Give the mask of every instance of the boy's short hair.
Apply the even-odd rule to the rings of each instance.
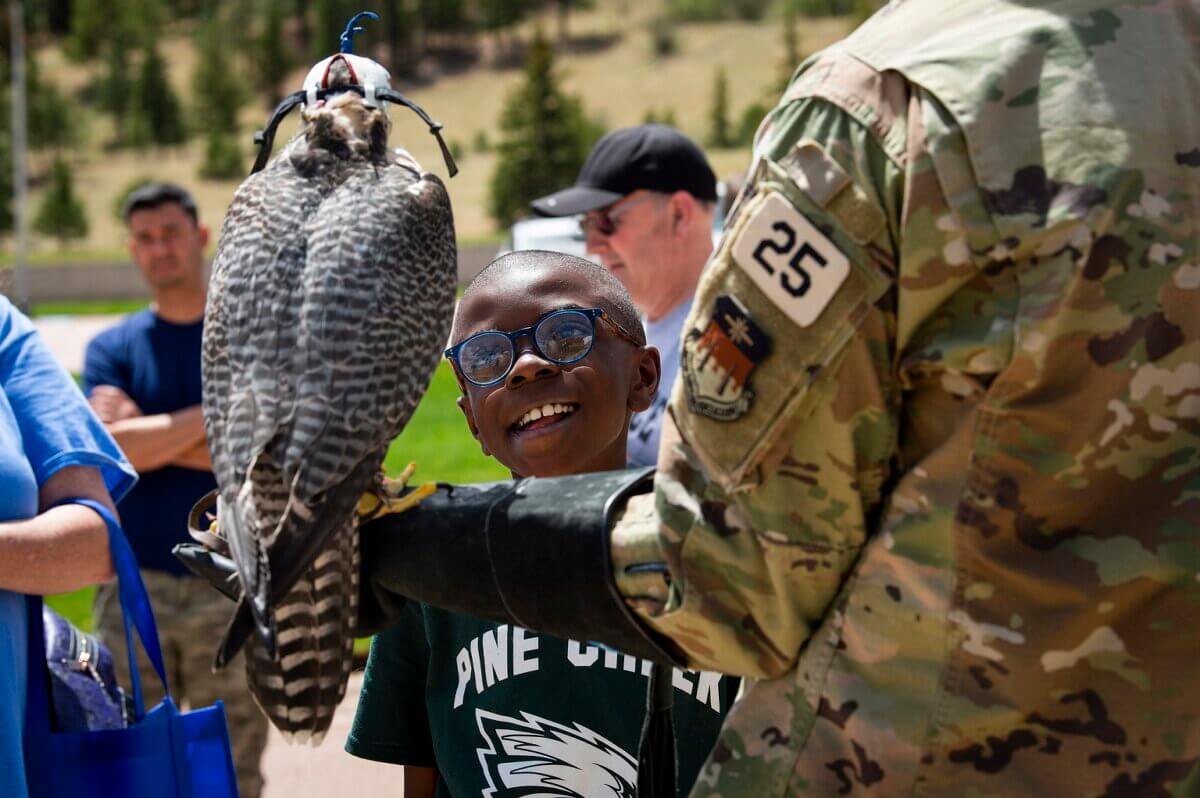
[[[521,250],[504,254],[491,262],[466,285],[462,297],[464,301],[474,292],[498,282],[513,269],[536,267],[551,267],[580,274],[594,288],[604,303],[603,308],[615,322],[638,341],[641,346],[646,344],[645,331],[640,317],[625,287],[603,267],[583,258],[563,253],[544,250]]]
[[[131,215],[138,211],[152,209],[168,204],[177,204],[188,214],[194,223],[198,223],[198,211],[194,198],[187,190],[175,184],[159,182],[149,182],[133,190],[124,201],[121,212],[123,221],[128,225]]]

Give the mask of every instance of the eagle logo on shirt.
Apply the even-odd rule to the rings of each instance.
[[[578,724],[567,726],[524,712],[517,718],[476,709],[477,723],[485,746],[476,749],[489,786],[482,794],[484,798],[636,798],[637,760],[623,749],[594,731]]]

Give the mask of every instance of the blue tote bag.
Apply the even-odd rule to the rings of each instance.
[[[237,798],[237,786],[223,704],[181,713],[170,697],[153,613],[130,546],[111,513],[103,505],[87,499],[67,499],[97,511],[107,523],[111,555],[118,578],[130,664],[135,663],[134,629],[163,686],[166,698],[149,712],[145,711],[137,667],[130,667],[134,712],[127,728],[85,731],[56,731],[51,728],[40,601],[30,600],[28,692],[24,736],[26,774],[30,798],[59,798],[79,795],[110,798]]]

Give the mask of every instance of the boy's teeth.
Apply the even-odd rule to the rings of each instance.
[[[553,403],[549,403],[538,408],[534,408],[528,411],[520,420],[518,424],[519,427],[524,427],[533,422],[546,417],[559,414],[566,414],[574,412],[574,407],[568,404]]]

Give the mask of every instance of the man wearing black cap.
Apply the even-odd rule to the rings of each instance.
[[[547,216],[583,215],[581,226],[585,234],[587,250],[620,280],[645,318],[648,343],[658,348],[662,357],[662,386],[672,385],[678,370],[681,332],[701,272],[712,250],[712,228],[717,196],[715,176],[699,146],[675,129],[656,123],[610,132],[595,145],[573,186],[533,202],[534,211]],[[649,410],[632,417],[628,449],[629,465],[652,465],[657,460],[662,416],[669,396],[664,389]]]

